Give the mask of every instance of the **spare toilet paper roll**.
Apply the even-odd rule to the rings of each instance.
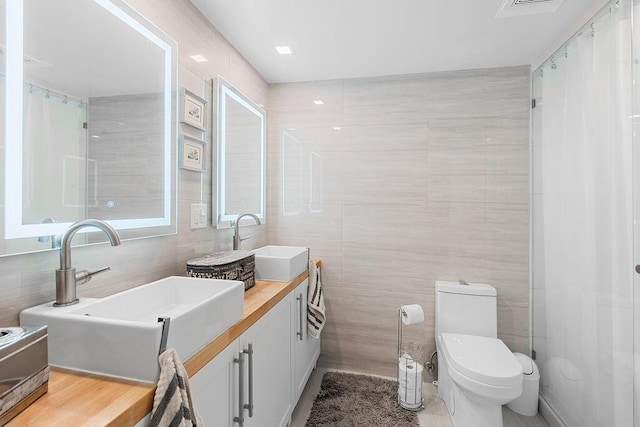
[[[419,406],[422,402],[422,382],[423,366],[420,364],[410,359],[400,358],[399,365],[398,386],[399,384],[398,391],[399,399],[406,404]]]
[[[406,382],[410,382],[415,383],[422,382],[423,366],[419,363],[409,358],[409,359],[402,357],[399,360],[399,381],[404,384],[406,380]]]
[[[416,324],[424,322],[424,312],[421,306],[417,304],[412,304],[410,305],[405,305],[401,306],[402,321],[405,325],[409,325]]]

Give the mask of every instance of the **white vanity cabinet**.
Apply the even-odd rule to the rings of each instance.
[[[313,369],[314,369],[320,353],[320,339],[313,338],[308,334],[307,325],[307,313],[308,287],[309,279],[305,279],[301,284],[297,286],[293,293],[294,300],[292,337],[293,341],[292,352],[292,358],[293,362],[292,369],[292,390],[294,406],[297,402],[304,389]]]
[[[241,349],[248,350],[250,343],[253,351],[253,382],[249,375],[245,376],[246,382],[244,403],[250,402],[250,392],[253,391],[253,416],[249,418],[248,411],[244,411],[245,427],[283,427],[287,425],[292,411],[291,385],[291,342],[290,329],[292,313],[292,301],[293,295],[289,294],[244,333],[239,338]],[[251,370],[250,363],[247,370]]]
[[[283,427],[287,425],[292,411],[291,386],[292,365],[291,356],[291,326],[293,294],[289,294],[272,308],[254,324],[199,371],[190,380],[193,402],[198,415],[205,425],[214,427],[235,426]],[[237,419],[242,416],[242,425]],[[242,400],[238,399],[242,392]]]
[[[190,378],[190,384],[193,402],[196,413],[206,426],[231,426],[237,410],[238,394],[238,364],[233,362],[238,356],[238,339],[236,339],[198,372]]]
[[[307,334],[307,297],[308,279],[306,279],[244,332],[190,379],[192,394],[196,411],[206,426],[239,426],[238,418],[242,406],[242,427],[285,427],[316,363],[320,352],[320,341]]]

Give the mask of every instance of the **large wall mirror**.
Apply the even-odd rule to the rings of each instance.
[[[218,152],[217,175],[213,178],[217,179],[217,227],[221,228],[229,226],[239,214],[247,212],[255,214],[264,222],[265,212],[265,111],[219,76],[218,81]],[[254,224],[253,220],[248,220],[247,224]]]
[[[0,256],[55,248],[58,238],[73,222],[87,218],[97,218],[110,222],[126,239],[176,233],[175,161],[177,54],[177,43],[121,0],[1,0],[4,30],[0,36],[1,110],[0,151],[4,168],[0,187],[4,193],[0,199]],[[73,239],[77,244],[99,242],[104,238],[103,233],[88,233]]]

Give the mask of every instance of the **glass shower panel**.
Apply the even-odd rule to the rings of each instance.
[[[628,299],[633,302],[633,341],[634,345],[632,363],[634,371],[634,392],[633,423],[634,427],[640,427],[640,306],[640,292],[635,291],[640,285],[640,272],[637,267],[640,263],[640,150],[639,145],[640,139],[640,0],[634,0],[632,14],[633,62],[632,60],[633,84],[632,95],[633,110],[630,118],[633,138],[632,150],[633,162],[633,207],[634,215],[633,244],[634,248],[633,257],[636,273],[633,277],[634,285],[633,297]]]
[[[532,263],[531,274],[531,283],[532,287],[531,296],[532,318],[532,347],[535,352],[534,358],[539,366],[547,361],[546,340],[546,316],[544,270],[544,246],[542,176],[542,145],[541,132],[542,128],[541,115],[544,104],[542,97],[542,82],[544,71],[536,70],[532,75],[532,96],[535,103],[532,109],[531,184],[531,208],[532,216],[530,240],[531,244],[531,259]]]

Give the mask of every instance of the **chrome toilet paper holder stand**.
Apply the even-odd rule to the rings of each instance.
[[[397,379],[399,387],[398,386],[397,400],[399,405],[403,408],[412,411],[419,411],[424,409],[424,398],[421,397],[421,404],[416,407],[407,403],[401,399],[401,373],[400,360],[404,357],[403,352],[403,317],[408,316],[401,306],[398,310],[398,324],[397,347],[397,358],[398,368]],[[408,363],[405,367],[405,378],[408,378],[409,372],[408,373],[409,366]],[[409,391],[407,388],[407,381],[405,381],[405,397]],[[418,374],[416,369],[416,371],[416,377]],[[421,377],[419,381],[422,381]],[[417,366],[417,361],[415,361]]]

